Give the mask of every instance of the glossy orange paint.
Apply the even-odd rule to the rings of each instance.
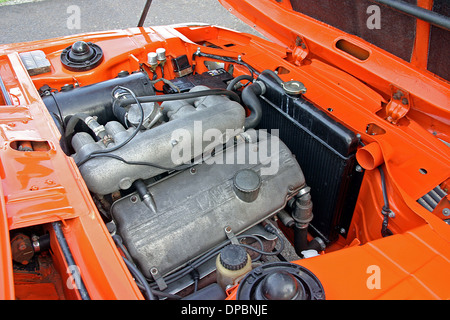
[[[259,71],[266,69],[279,70],[282,80],[301,80],[307,88],[305,98],[360,135],[366,145],[375,143],[380,149],[379,161],[386,175],[389,201],[396,218],[389,219],[389,228],[395,235],[384,238],[380,235],[383,200],[379,170],[366,170],[353,218],[346,238],[342,237],[318,257],[295,261],[311,270],[322,281],[327,299],[450,299],[450,282],[444,271],[450,269],[450,229],[443,216],[429,212],[417,203],[418,199],[450,178],[450,149],[440,139],[450,142],[450,85],[423,69],[424,51],[423,43],[417,42],[413,66],[360,39],[293,12],[286,1],[237,1],[221,0],[224,6],[251,23],[274,42],[212,26],[203,26],[136,28],[0,46],[0,74],[14,104],[0,106],[1,177],[0,220],[0,299],[13,299],[24,294],[24,284],[17,285],[22,276],[13,272],[8,231],[41,224],[54,237],[50,222],[62,221],[65,236],[91,298],[96,299],[139,299],[143,297],[127,269],[100,216],[73,160],[63,153],[59,145],[60,135],[37,91],[45,83],[57,89],[67,84],[83,86],[113,78],[123,69],[133,73],[146,63],[147,53],[161,47],[166,49],[168,60],[183,54],[191,58],[199,47],[205,53],[241,58]],[[94,42],[104,49],[104,62],[94,69],[86,72],[71,72],[62,67],[59,56],[62,50],[78,40]],[[17,53],[36,50],[43,50],[52,67],[51,72],[29,77]],[[386,107],[392,98],[392,86],[409,92],[411,109],[394,123],[386,120]],[[52,247],[52,261],[59,274],[64,299],[79,299],[78,293],[66,284],[71,282],[60,247]],[[369,56],[363,61],[335,46],[341,40],[345,40],[368,52]],[[49,147],[41,151],[21,152],[16,147],[17,141],[44,141]],[[208,58],[197,57],[193,62],[198,73],[208,70],[203,62]],[[378,267],[381,273],[381,287],[377,288],[370,282]],[[175,76],[170,61],[164,67],[165,77],[172,80]],[[235,65],[235,75],[249,73],[244,66]],[[428,26],[417,24],[421,34],[426,32]],[[229,289],[229,299],[234,299],[237,291]],[[375,133],[367,131],[369,126],[379,128]]]
[[[114,245],[104,225],[77,169],[72,159],[64,155],[59,146],[59,133],[55,127],[32,81],[23,66],[17,53],[13,53],[2,57],[1,61],[0,72],[7,89],[19,98],[20,104],[1,107],[0,134],[2,142],[1,163],[2,193],[2,231],[2,267],[6,271],[1,274],[5,277],[2,287],[2,299],[14,299],[14,277],[11,272],[12,263],[10,250],[6,248],[9,244],[9,237],[6,231],[36,225],[46,226],[51,222],[61,220],[65,222],[65,232],[76,262],[86,280],[93,297],[99,299],[141,298],[142,297]],[[12,145],[18,141],[44,141],[50,146],[49,150],[25,152],[16,150]],[[62,263],[61,254],[56,248],[52,248],[56,265],[64,283],[68,280],[67,266]],[[67,297],[76,297],[71,290]],[[20,291],[24,291],[22,283]],[[100,284],[97,279],[102,279]]]

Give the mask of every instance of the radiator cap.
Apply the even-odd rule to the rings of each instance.
[[[294,80],[292,80],[290,81],[284,82],[282,85],[283,88],[286,93],[292,95],[298,95],[306,93],[306,88],[302,82]]]

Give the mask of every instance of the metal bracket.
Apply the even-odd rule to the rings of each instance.
[[[158,286],[159,290],[164,290],[168,287],[163,278],[156,267],[152,267],[150,270],[150,273]]]
[[[294,47],[292,50],[292,56],[294,59],[294,64],[297,65],[301,65],[302,61],[308,56],[309,52],[309,50],[304,39],[300,36],[297,36],[295,42]]]
[[[409,112],[411,105],[411,101],[408,92],[401,89],[391,84],[391,95],[392,93],[391,99],[388,103],[386,107],[386,120],[393,124],[397,124],[399,120],[405,116]]]
[[[224,229],[225,233],[227,237],[231,242],[232,244],[239,245],[239,242],[236,236],[233,232],[230,226],[226,226]]]

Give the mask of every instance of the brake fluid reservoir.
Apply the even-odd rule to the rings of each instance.
[[[238,245],[232,245],[227,246],[223,248],[217,257],[216,262],[216,268],[217,282],[225,291],[227,288],[227,286],[232,285],[243,276],[252,270],[252,262],[250,257],[244,248]]]

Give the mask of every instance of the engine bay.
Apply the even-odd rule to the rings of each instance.
[[[48,109],[61,132],[61,145],[74,160],[115,241],[147,279],[152,279],[159,290],[173,294],[189,291],[189,286],[195,286],[191,293],[196,295],[198,284],[203,279],[200,289],[214,282],[216,256],[229,245],[245,247],[254,266],[260,263],[261,257],[280,256],[285,244],[278,250],[274,249],[282,234],[273,218],[282,210],[287,224],[296,225],[296,249],[300,258],[306,249],[309,255],[317,255],[324,250],[329,239],[318,237],[312,241],[307,240],[306,230],[313,217],[310,190],[296,157],[279,137],[278,127],[260,126],[264,111],[259,97],[273,87],[281,90],[283,95],[301,99],[303,84],[293,81],[285,85],[276,73],[270,70],[263,71],[257,79],[247,74],[233,76],[219,64],[212,63],[204,73],[195,73],[186,55],[174,58],[169,65],[163,47],[147,54],[148,61],[133,73],[120,71],[116,78],[89,85],[58,90],[45,86],[39,90]],[[99,52],[101,48],[79,40],[61,53],[61,63],[67,65],[79,48]],[[162,77],[168,68],[178,77],[169,80]],[[76,61],[83,67],[70,66],[77,72],[86,71],[85,61]],[[317,119],[335,123],[322,113]],[[236,284],[236,279],[229,280],[228,287]],[[351,143],[355,143],[357,137],[351,136]],[[163,83],[161,90],[156,87],[157,83]],[[238,272],[233,265],[228,271]],[[203,56],[199,48],[195,56]],[[94,54],[90,59],[97,59],[99,54]],[[222,293],[227,285],[221,284]],[[219,60],[228,58],[217,56]]]
[[[383,129],[376,115],[386,103],[382,95],[344,72],[317,59],[302,63],[303,73],[296,71],[303,52],[286,53],[286,49],[227,30],[209,26],[135,29],[103,37],[96,35],[73,37],[55,45],[50,43],[38,50],[22,52],[20,57],[59,135],[58,146],[79,172],[102,222],[141,292],[147,299],[266,299],[321,300],[326,298],[322,275],[334,268],[329,266],[316,269],[322,277],[298,261],[314,261],[380,239],[423,225],[423,218],[412,211],[393,186],[393,179],[378,166],[369,164],[378,155],[366,148]],[[39,232],[48,251],[48,223],[42,230],[26,226],[13,233],[14,246],[39,247]],[[52,145],[40,149],[36,141],[20,139],[10,146],[19,152],[48,151]],[[40,248],[28,257],[17,248],[13,255],[17,270],[39,258]],[[339,111],[340,105],[352,105],[354,115]],[[30,59],[43,60],[44,67],[25,63]],[[447,195],[440,187],[436,187],[439,202]],[[387,184],[391,193],[385,197]]]

